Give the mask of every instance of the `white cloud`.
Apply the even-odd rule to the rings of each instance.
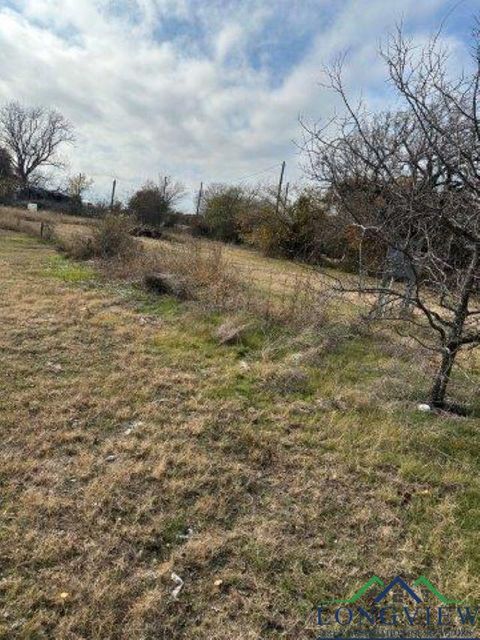
[[[291,141],[299,135],[297,119],[299,113],[315,116],[327,115],[332,105],[332,97],[318,87],[322,65],[336,53],[350,46],[348,79],[355,88],[364,85],[373,96],[384,92],[383,70],[376,54],[378,40],[394,20],[390,3],[379,0],[326,0],[271,4],[257,0],[222,4],[220,0],[200,3],[190,0],[128,0],[112,2],[93,0],[19,0],[12,6],[0,9],[0,99],[55,106],[68,116],[78,128],[78,144],[71,156],[72,170],[81,170],[95,177],[97,192],[106,194],[111,175],[119,177],[119,193],[124,195],[146,178],[169,173],[191,185],[204,181],[234,180],[286,159],[290,176],[296,175],[296,150]],[[289,26],[281,23],[290,19],[291,34],[304,34],[312,41],[293,66],[288,64],[289,48],[281,54],[287,58],[268,68],[254,63],[250,54],[260,45],[273,48]],[[396,12],[414,16],[421,34],[429,23],[433,29],[436,12],[448,3],[443,0],[401,0]]]

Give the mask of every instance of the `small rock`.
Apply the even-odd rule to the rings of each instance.
[[[223,580],[219,579],[218,579],[214,581],[214,586],[218,587],[222,585],[223,584]]]
[[[106,462],[114,462],[116,459],[116,455],[108,455],[105,459]]]
[[[153,273],[151,274],[147,274],[144,278],[144,286],[149,290],[160,295],[172,295],[180,299],[185,300],[190,297],[186,284],[180,277],[167,273]]]
[[[50,361],[48,362],[47,363],[47,368],[52,372],[56,373],[60,373],[62,370],[62,365]]]
[[[429,412],[431,411],[431,407],[429,404],[423,403],[421,403],[417,405],[417,409],[422,412]]]

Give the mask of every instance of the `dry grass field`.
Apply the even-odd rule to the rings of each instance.
[[[240,277],[263,292],[280,295],[286,292],[288,294],[307,284],[320,291],[331,284],[328,278],[308,266],[290,261],[263,257],[256,252],[247,248],[208,240],[200,240],[193,243],[208,250],[221,250],[226,261]],[[45,211],[30,213],[23,210],[0,206],[0,227],[39,235],[41,222],[51,225],[60,239],[67,239],[73,236],[88,234],[91,226],[96,224],[95,220]],[[160,248],[165,251],[191,251],[192,237],[168,231],[168,241],[143,238],[140,242],[154,255]]]
[[[316,638],[315,607],[322,601],[349,595],[371,575],[416,577],[423,573],[445,593],[480,602],[480,553],[478,541],[480,510],[480,419],[418,412],[415,405],[426,396],[428,367],[408,345],[396,345],[383,333],[366,334],[344,319],[328,318],[315,332],[253,323],[237,345],[219,345],[214,333],[227,314],[173,298],[149,295],[133,284],[110,280],[91,264],[69,261],[44,242],[15,231],[0,231],[0,371],[0,422],[3,436],[0,452],[0,638],[71,640],[181,640],[239,640]],[[242,249],[230,249],[230,258],[240,272],[259,274],[259,288],[272,272],[288,269],[281,261],[266,261]],[[480,360],[471,352],[464,361],[452,388],[469,401],[480,380]],[[177,598],[173,597],[172,571],[185,582]],[[291,279],[303,267],[292,265]]]

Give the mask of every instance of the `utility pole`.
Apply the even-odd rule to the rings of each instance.
[[[203,194],[203,182],[200,183],[200,188],[198,194],[196,210],[196,215],[198,216],[199,214],[201,201]]]
[[[277,195],[276,206],[276,214],[278,214],[279,210],[280,203],[282,190],[282,186],[286,163],[283,160],[280,176]]]
[[[116,179],[113,180],[112,189],[111,200],[110,209],[113,210],[115,196],[116,186]]]
[[[284,207],[285,211],[288,205],[288,200],[289,186],[289,182],[286,183],[284,202]]]
[[[168,176],[164,176],[163,187],[163,189],[162,193],[164,200],[166,197],[167,186],[168,180]]]

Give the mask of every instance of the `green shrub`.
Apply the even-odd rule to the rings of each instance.
[[[152,182],[148,182],[135,193],[130,199],[128,205],[129,209],[135,216],[140,223],[154,227],[162,225],[170,212],[170,207],[160,188]]]
[[[249,199],[245,191],[241,187],[218,184],[214,184],[207,189],[204,195],[201,210],[204,226],[207,232],[206,234],[215,239],[227,242],[240,242],[240,237],[239,220],[242,213],[249,205]]]
[[[173,226],[176,221],[176,216],[174,208],[175,203],[183,197],[185,190],[181,183],[172,181],[166,177],[163,185],[161,188],[153,182],[149,181],[142,186],[129,200],[128,207],[131,212],[141,224],[152,227],[167,226]]]
[[[338,237],[334,218],[328,215],[326,205],[320,194],[312,189],[304,189],[292,203],[288,204],[282,201],[277,209],[275,196],[271,193],[266,193],[262,200],[257,202],[241,220],[242,235],[245,240],[258,248],[266,255],[287,257],[316,263],[320,262],[324,254],[328,254],[334,238]]]

